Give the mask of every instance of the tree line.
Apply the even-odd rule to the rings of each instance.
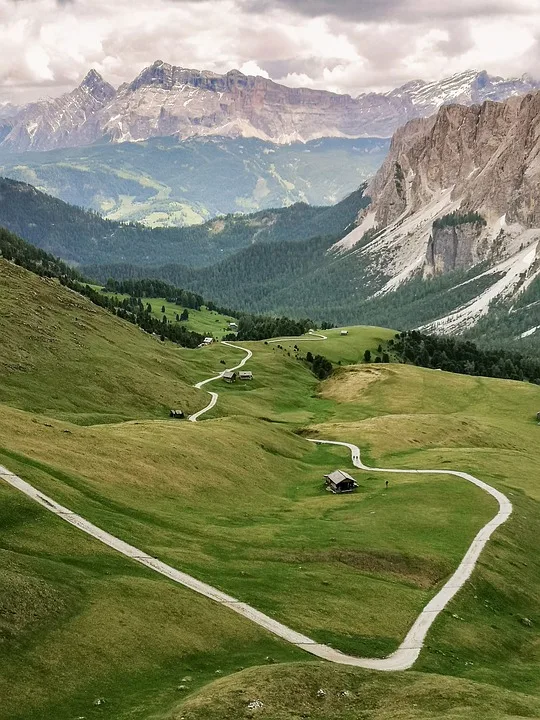
[[[434,221],[433,226],[434,229],[441,229],[445,227],[455,227],[464,224],[473,224],[483,226],[487,225],[485,218],[478,213],[473,211],[467,212],[461,212],[458,210],[440,217]]]
[[[0,255],[7,260],[11,261],[38,275],[56,278],[65,286],[89,299],[93,303],[138,326],[146,332],[189,348],[197,347],[204,339],[203,335],[189,330],[179,323],[186,319],[185,313],[175,322],[170,322],[165,315],[160,320],[153,315],[151,305],[143,302],[143,298],[152,298],[154,293],[159,297],[167,297],[178,304],[193,309],[199,309],[203,306],[227,316],[238,317],[238,334],[231,334],[228,338],[243,340],[261,340],[282,335],[298,336],[303,334],[313,326],[310,320],[294,320],[284,317],[262,316],[236,312],[227,308],[221,308],[211,301],[206,301],[202,296],[154,279],[119,281],[112,280],[104,286],[106,290],[130,295],[124,298],[109,296],[91,287],[80,274],[53,256],[33,246],[7,230],[0,228]]]
[[[469,375],[517,380],[540,384],[540,360],[522,355],[522,354],[501,349],[486,350],[478,348],[473,342],[452,337],[429,335],[414,330],[400,333],[388,342],[388,349],[403,362],[411,363],[418,366]]]

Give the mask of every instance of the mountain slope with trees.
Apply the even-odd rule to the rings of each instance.
[[[255,244],[274,241],[301,241],[322,233],[335,237],[343,233],[354,221],[364,202],[362,187],[334,207],[315,207],[300,203],[287,208],[261,211],[252,215],[231,215],[215,219],[203,225],[183,228],[150,228],[136,224],[125,224],[104,219],[99,214],[72,206],[37,190],[33,186],[7,179],[0,179],[0,224],[37,246],[71,263],[78,264],[127,262],[143,266],[167,262],[195,267],[213,264],[243,248]]]
[[[369,138],[356,140],[329,138],[304,144],[298,143],[277,145],[256,139],[201,138],[180,142],[175,138],[153,138],[146,142],[94,145],[89,147],[13,154],[0,150],[0,174],[30,184],[68,203],[96,211],[111,220],[142,223],[151,227],[179,227],[201,223],[214,217],[232,213],[252,213],[263,209],[287,207],[298,202],[326,206],[335,204],[373,176],[384,160],[389,144],[387,139]]]

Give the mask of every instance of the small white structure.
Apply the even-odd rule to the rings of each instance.
[[[235,322],[231,322],[229,323],[228,324],[228,328],[235,331],[238,330],[238,324]]]
[[[349,334],[347,330],[341,330],[340,335],[343,336],[347,336]]]
[[[203,345],[209,345],[213,344],[213,338],[211,337],[205,337],[203,341]]]
[[[253,379],[253,373],[250,371],[243,371],[239,372],[239,379],[245,381],[252,381]]]

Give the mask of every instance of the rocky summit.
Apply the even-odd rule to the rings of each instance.
[[[39,150],[84,146],[98,141],[121,142],[143,141],[153,137],[176,136],[181,139],[199,136],[250,137],[281,144],[333,137],[351,138],[372,137],[390,137],[397,128],[414,118],[429,116],[444,104],[459,102],[469,105],[489,99],[500,100],[525,93],[540,86],[529,77],[507,80],[489,75],[485,72],[467,71],[438,82],[413,81],[389,93],[366,93],[356,97],[305,88],[291,88],[262,77],[247,76],[236,70],[223,75],[178,67],[157,60],[141,72],[133,82],[124,84],[116,90],[92,69],[78,88],[58,98],[40,101],[0,115],[0,147],[14,151]]]
[[[488,309],[492,300],[513,298],[528,287],[540,273],[540,212],[537,201],[540,187],[540,167],[538,160],[540,125],[540,93],[531,93],[521,97],[513,97],[502,103],[487,102],[472,106],[454,105],[442,107],[434,117],[413,120],[395,134],[388,157],[366,190],[372,201],[359,218],[357,227],[338,244],[339,250],[356,248],[363,261],[374,265],[388,279],[382,293],[394,289],[419,273],[425,277],[478,267],[480,272],[489,273],[497,280],[478,299],[477,303],[441,320],[439,329],[458,329],[475,323]]]

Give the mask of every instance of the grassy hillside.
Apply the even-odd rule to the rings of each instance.
[[[377,674],[320,663],[276,640],[249,623],[111,553],[6,486],[0,485],[2,519],[0,581],[0,692],[5,720],[63,720],[104,715],[120,720],[167,718],[198,720],[253,717],[248,703],[261,699],[271,720],[292,720],[302,716],[349,718],[505,718],[540,715],[539,648],[540,563],[534,550],[540,527],[536,412],[540,409],[540,388],[523,383],[467,377],[402,365],[360,365],[340,369],[322,386],[294,355],[294,344],[345,362],[356,361],[391,331],[351,327],[349,337],[330,330],[328,342],[304,338],[289,344],[246,343],[253,351],[254,382],[229,386],[219,381],[220,401],[214,413],[198,424],[167,421],[161,416],[159,393],[202,379],[242,354],[219,345],[200,351],[173,349],[89,305],[64,289],[4,263],[0,268],[9,285],[0,305],[11,309],[1,328],[11,366],[0,402],[0,463],[108,531],[252,604],[297,629],[348,652],[383,655],[398,645],[415,615],[454,568],[474,534],[496,511],[494,500],[466,482],[440,476],[388,476],[390,488],[384,489],[385,475],[352,470],[346,450],[311,446],[304,435],[359,443],[367,461],[383,467],[467,469],[510,495],[516,512],[490,542],[471,581],[436,622],[414,673]],[[359,492],[347,497],[334,497],[323,490],[322,475],[337,466],[350,471],[360,482]],[[129,422],[90,425],[86,406],[93,401],[98,424],[113,404]],[[198,408],[207,396],[192,390]],[[77,368],[86,382],[77,384]]]
[[[188,311],[189,316],[187,321],[182,321],[182,325],[191,331],[199,333],[205,336],[210,336],[220,340],[231,331],[228,325],[236,319],[231,316],[225,316],[204,306],[199,310],[178,305],[163,297],[152,297],[145,300],[145,304],[148,303],[152,306],[152,315],[160,320],[165,316],[169,322],[176,322],[176,316],[181,314],[184,309]],[[116,297],[120,299],[128,298],[130,296],[121,293],[103,292],[102,294],[108,297]],[[94,286],[95,289],[101,291],[101,286]],[[161,311],[165,308],[165,312]]]
[[[34,185],[43,191],[74,205],[94,210],[113,220],[141,222],[150,226],[182,226],[200,223],[218,215],[287,206],[299,202],[315,205],[333,205],[352,192],[376,172],[386,155],[389,141],[384,139],[324,139],[305,144],[277,145],[254,139],[203,138],[179,142],[174,138],[157,138],[146,142],[100,145],[82,148],[13,155],[0,153],[0,174]]]
[[[220,367],[219,359],[213,350],[185,352],[180,356],[178,348],[168,343],[164,344],[63,287],[51,279],[42,279],[0,258],[0,335],[2,339],[0,401],[31,412],[60,417],[79,423],[112,422],[140,417],[166,418],[171,407],[179,407],[187,411],[201,408],[205,403],[205,395],[191,387],[201,372],[212,372]]]

